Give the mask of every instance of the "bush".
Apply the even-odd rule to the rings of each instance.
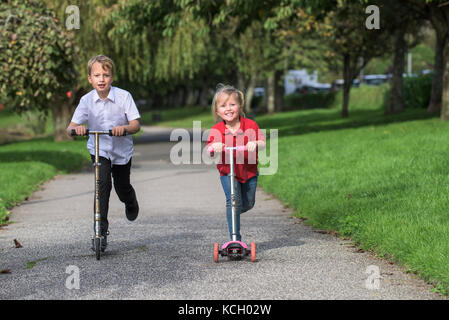
[[[284,96],[284,110],[306,109],[310,109],[323,108],[327,109],[332,107],[336,96],[336,92],[330,92],[326,93],[304,93],[306,94],[295,93]]]
[[[407,77],[403,79],[403,100],[405,108],[427,108],[430,100],[432,84],[432,74],[422,75],[424,76],[414,77]]]

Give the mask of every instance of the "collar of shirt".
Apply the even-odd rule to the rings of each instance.
[[[239,116],[240,126],[234,133],[226,127],[225,123],[223,120],[224,130],[224,134],[227,135],[243,135],[245,130],[245,122],[243,117],[241,116]]]
[[[106,99],[104,100],[111,100],[109,101],[115,102],[114,88],[115,87],[111,86],[109,93]],[[95,103],[99,101],[100,100],[101,102],[101,98],[99,96],[97,91],[95,90],[93,94],[93,102]]]

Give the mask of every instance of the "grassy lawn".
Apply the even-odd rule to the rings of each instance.
[[[84,163],[89,160],[89,156],[86,150],[86,140],[82,140],[63,142],[53,142],[52,137],[13,143],[0,146],[0,223],[7,215],[7,209],[19,203],[36,190],[40,184],[58,174],[78,171]]]
[[[278,171],[273,175],[260,176],[260,184],[266,191],[275,195],[286,205],[295,209],[297,217],[306,218],[306,223],[316,228],[337,231],[340,235],[350,238],[361,247],[404,266],[407,272],[415,273],[435,286],[435,291],[449,295],[449,176],[449,150],[446,146],[449,136],[449,124],[428,116],[423,109],[406,110],[402,115],[385,116],[379,108],[380,100],[373,99],[370,104],[350,107],[350,119],[340,119],[339,110],[311,110],[290,112],[256,118],[261,128],[275,128],[279,130]],[[351,99],[362,93],[355,91]]]

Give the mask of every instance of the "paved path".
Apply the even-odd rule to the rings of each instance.
[[[109,248],[100,261],[96,261],[90,246],[92,226],[93,175],[89,169],[77,174],[59,176],[48,182],[27,201],[12,210],[12,220],[17,222],[0,230],[0,270],[10,269],[10,274],[0,274],[0,299],[415,299],[442,299],[431,291],[429,286],[389,264],[366,253],[360,253],[348,242],[327,234],[318,233],[291,216],[291,212],[283,207],[277,200],[258,189],[255,208],[241,217],[243,240],[257,242],[257,263],[248,260],[236,262],[223,259],[217,264],[212,260],[213,243],[227,241],[224,197],[215,167],[204,165],[173,165],[168,157],[174,143],[151,141],[147,134],[167,137],[163,130],[147,129],[148,133],[137,139],[146,143],[136,145],[136,152],[133,159],[132,182],[137,192],[141,210],[137,221],[129,222],[125,218],[124,207],[113,191],[111,195]],[[374,265],[380,269],[380,289],[370,290],[366,288],[367,268]],[[65,282],[75,275],[68,266],[75,266],[79,272],[79,289],[68,289]],[[24,248],[14,248],[14,238],[20,242]]]

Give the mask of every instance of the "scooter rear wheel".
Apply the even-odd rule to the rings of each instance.
[[[219,257],[219,245],[218,243],[214,243],[214,262],[217,263],[218,263]]]
[[[101,239],[99,238],[95,238],[95,247],[96,259],[99,260],[100,260],[100,255],[101,241],[100,243]]]
[[[251,261],[254,262],[256,261],[256,247],[255,242],[251,242],[250,249],[251,247]]]

